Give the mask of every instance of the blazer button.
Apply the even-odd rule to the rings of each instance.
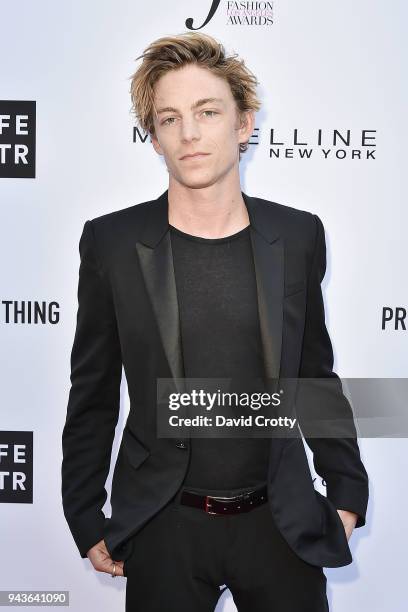
[[[184,440],[180,440],[176,442],[176,447],[182,449],[186,449],[187,447],[186,442]]]

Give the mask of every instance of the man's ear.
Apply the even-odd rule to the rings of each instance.
[[[247,142],[250,138],[253,132],[255,123],[255,111],[251,110],[240,113],[239,120],[240,143]]]
[[[155,150],[159,155],[163,155],[163,152],[158,140],[155,134],[151,133],[153,134],[150,135],[153,146]]]

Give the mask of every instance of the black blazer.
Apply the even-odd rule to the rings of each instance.
[[[62,497],[64,513],[81,557],[103,537],[113,560],[125,559],[129,553],[129,537],[135,533],[174,496],[183,481],[189,458],[189,441],[156,437],[156,378],[183,378],[179,317],[168,220],[168,190],[156,199],[106,214],[85,222],[79,245],[80,257],[77,324],[71,355],[71,385],[62,440]],[[341,383],[333,370],[333,351],[326,327],[321,285],[327,267],[324,230],[321,220],[314,214],[241,193],[248,211],[257,283],[259,315],[266,376],[277,381],[279,377],[330,378],[339,381],[339,395],[336,399],[336,411],[353,422],[351,408],[341,389]],[[302,438],[271,438],[268,478],[268,502],[277,527],[293,551],[306,562],[317,566],[334,567],[348,565],[352,559],[344,528],[336,508],[354,511],[359,515],[357,527],[364,526],[368,497],[368,477],[361,460],[356,438],[305,438],[313,453],[314,467],[327,484],[327,498],[314,488]],[[111,491],[112,518],[105,518],[102,508],[107,498],[105,483],[109,472],[112,446],[119,413],[122,364],[126,375],[130,400],[130,409],[114,469]]]

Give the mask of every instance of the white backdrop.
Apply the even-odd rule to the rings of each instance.
[[[75,327],[80,235],[86,219],[157,197],[167,186],[168,176],[162,159],[155,153],[149,141],[133,140],[128,78],[136,68],[134,60],[153,39],[187,30],[185,20],[191,16],[195,27],[201,26],[210,10],[211,0],[143,3],[132,0],[73,0],[63,3],[50,0],[0,2],[2,49],[0,64],[0,101],[36,100],[36,178],[0,178],[1,226],[1,342],[0,431],[34,431],[33,503],[7,503],[0,488],[1,590],[68,590],[73,612],[124,610],[125,580],[94,572],[89,560],[80,557],[63,516],[60,493],[61,437],[69,390],[69,358]],[[217,37],[229,51],[237,51],[261,82],[259,93],[262,103],[250,149],[241,159],[242,189],[247,193],[318,214],[325,225],[328,265],[323,285],[326,307],[326,320],[335,351],[335,370],[343,377],[408,377],[407,331],[392,324],[381,330],[382,307],[408,308],[406,231],[408,215],[403,191],[407,162],[406,2],[369,0],[335,2],[284,0],[273,2],[273,23],[232,24],[227,15],[227,2],[221,1],[214,16],[202,31]],[[332,612],[403,612],[406,608],[407,501],[408,443],[403,439],[360,440],[361,454],[370,477],[371,494],[366,526],[355,531],[349,544],[355,561],[345,568],[325,569]],[[6,300],[58,302],[59,322],[31,324],[6,319]],[[128,407],[127,388],[123,382],[122,409],[113,456],[113,463]],[[236,609],[228,591],[217,605],[217,611],[232,612]],[[333,144],[333,130],[350,135],[350,145]],[[362,130],[368,131],[370,146],[362,146]],[[294,145],[294,130],[298,130],[297,141],[308,145]],[[305,148],[311,156],[299,155]]]

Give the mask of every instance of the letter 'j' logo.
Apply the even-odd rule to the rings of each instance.
[[[195,28],[193,26],[193,18],[187,18],[185,22],[186,27],[191,30],[198,30],[202,28],[209,23],[212,18],[217,10],[220,3],[220,0],[213,0],[210,10],[206,19],[203,24],[199,27]]]

